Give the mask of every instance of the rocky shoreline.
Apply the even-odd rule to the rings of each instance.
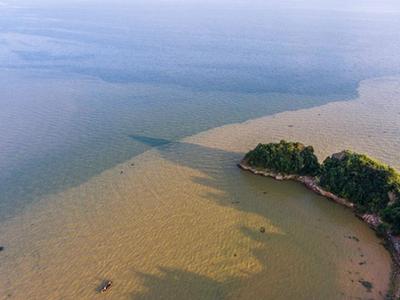
[[[325,190],[319,186],[316,178],[311,176],[289,175],[283,174],[265,169],[259,169],[251,167],[244,159],[238,165],[239,168],[257,175],[273,178],[280,181],[285,180],[291,180],[301,182],[309,189],[320,195],[325,197],[339,204],[352,209],[357,217],[364,221],[371,228],[376,231],[381,222],[379,216],[372,214],[357,214],[354,210],[354,204],[346,199],[337,196]],[[391,284],[389,288],[389,299],[400,299],[400,236],[394,236],[386,231],[383,237],[386,249],[390,252],[393,262]]]

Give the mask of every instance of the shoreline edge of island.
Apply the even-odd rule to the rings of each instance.
[[[375,231],[380,223],[379,215],[373,214],[363,214],[357,213],[354,209],[354,204],[348,200],[325,190],[320,186],[319,186],[315,177],[292,174],[283,174],[266,169],[258,169],[251,166],[243,159],[236,165],[242,170],[250,172],[256,175],[272,178],[279,181],[289,180],[299,182],[306,186],[310,190],[336,203],[346,207],[352,209],[354,215],[366,223],[369,227]],[[392,258],[392,268],[390,281],[390,285],[388,291],[388,299],[396,300],[400,299],[400,235],[398,238],[387,232],[383,236],[379,236],[384,240],[384,246],[389,252]]]

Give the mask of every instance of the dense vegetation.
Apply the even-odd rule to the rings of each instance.
[[[400,176],[395,170],[364,155],[355,153],[348,151],[344,151],[326,158],[320,170],[319,180],[321,186],[339,196],[350,200],[356,205],[357,211],[380,214],[383,219],[395,233],[400,233],[400,205],[397,203],[391,203],[390,194],[394,198],[400,199]]]
[[[249,164],[256,167],[260,167],[287,174],[316,175],[319,170],[319,165],[317,157],[314,154],[313,146],[305,146],[301,143],[289,142],[283,140],[278,143],[262,144],[258,144],[255,149],[246,154],[245,158]]]
[[[377,212],[386,207],[389,202],[389,192],[400,191],[400,179],[398,175],[392,168],[377,162],[366,156],[348,151],[345,151],[327,158],[322,165],[320,176],[320,185],[334,193],[342,197],[349,199],[356,204],[359,208],[369,212]]]
[[[244,160],[251,166],[259,168],[263,168],[286,174],[312,175],[317,177],[321,186],[327,190],[354,203],[357,210],[361,212],[374,213],[380,215],[384,222],[383,226],[389,229],[396,234],[400,234],[400,174],[393,169],[366,156],[348,151],[344,151],[333,155],[329,157],[320,165],[312,147],[298,143],[282,141],[278,143],[260,144],[253,150],[247,153]]]
[[[394,234],[400,234],[400,204],[399,202],[389,206],[382,210],[381,215],[386,224],[383,225],[386,225],[391,229]]]

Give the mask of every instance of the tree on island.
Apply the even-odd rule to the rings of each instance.
[[[325,159],[320,170],[319,178],[319,183],[322,187],[339,196],[347,199],[354,203],[359,212],[375,213],[381,216],[386,223],[387,227],[391,229],[394,234],[400,234],[400,175],[392,168],[365,155],[356,153],[349,151],[343,151]]]
[[[364,155],[355,153],[348,151],[344,151],[326,158],[322,166],[320,176],[320,185],[332,192],[340,196],[351,200],[361,210],[369,212],[378,212],[387,206],[390,201],[390,195],[400,195],[400,178],[395,170]]]
[[[301,143],[295,142],[287,142],[282,140],[278,143],[262,144],[258,144],[255,149],[246,154],[245,159],[252,166],[268,169],[286,174],[317,175],[320,167],[318,160],[314,153],[314,150],[312,146],[306,146]]]
[[[381,214],[383,219],[386,223],[387,227],[388,227],[392,230],[393,234],[398,235],[400,234],[400,203],[396,203],[396,204],[389,206],[384,209],[383,210]]]
[[[365,155],[347,151],[343,151],[326,158],[321,166],[318,161],[312,146],[306,146],[300,143],[281,140],[279,143],[259,144],[245,155],[244,162],[251,167],[265,169],[284,174],[303,175],[314,176],[316,182],[323,188],[340,197],[345,198],[354,204],[358,212],[378,214],[384,222],[383,226],[395,234],[400,234],[400,174],[392,168]]]

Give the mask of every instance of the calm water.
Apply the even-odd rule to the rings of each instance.
[[[0,6],[0,163],[0,214],[2,218],[15,213],[29,203],[50,193],[80,184],[97,174],[150,148],[130,137],[138,135],[166,138],[172,140],[218,126],[278,112],[320,105],[329,101],[354,97],[359,81],[366,78],[397,73],[400,68],[400,41],[398,34],[400,27],[400,4],[396,1],[358,1],[350,4],[346,1],[312,1],[305,4],[300,1],[256,1],[249,5],[248,1],[115,1],[111,4],[107,1],[1,1]]]
[[[337,299],[372,296],[379,300],[387,288],[390,258],[372,232],[348,211],[308,192],[300,185],[272,181],[239,172],[235,165],[245,151],[260,141],[286,137],[316,145],[322,156],[345,147],[366,152],[399,167],[399,79],[365,82],[360,98],[356,100],[360,80],[398,74],[400,69],[400,1],[315,1],[226,1],[169,0],[147,1],[46,1],[0,0],[0,174],[0,245],[5,247],[0,254],[0,299],[94,299],[104,296],[95,292],[102,280],[111,278],[115,284],[109,295],[110,299],[193,299],[261,299],[267,295],[273,299]],[[321,107],[225,127],[220,126],[287,111],[320,106]],[[359,281],[368,280],[374,284],[370,293]],[[259,227],[266,227],[266,235],[260,235]],[[337,99],[347,102],[324,105]],[[358,242],[347,236],[358,236]]]
[[[308,191],[304,186],[293,182],[279,182],[240,171],[235,165],[247,150],[259,142],[286,138],[314,145],[321,157],[348,148],[374,155],[399,169],[400,127],[400,78],[363,81],[358,100],[332,103],[309,109],[281,114],[215,128],[175,142],[147,136],[131,136],[136,140],[149,145],[161,145],[108,170],[80,185],[36,202],[23,212],[3,222],[0,227],[0,239],[5,248],[0,254],[0,298],[23,299],[152,299],[181,300],[260,299],[327,299],[331,300],[354,299],[383,299],[388,287],[391,260],[389,255],[373,232],[349,210]],[[107,295],[96,292],[104,279],[113,279],[114,285]],[[371,283],[371,290],[361,285],[363,281]]]

